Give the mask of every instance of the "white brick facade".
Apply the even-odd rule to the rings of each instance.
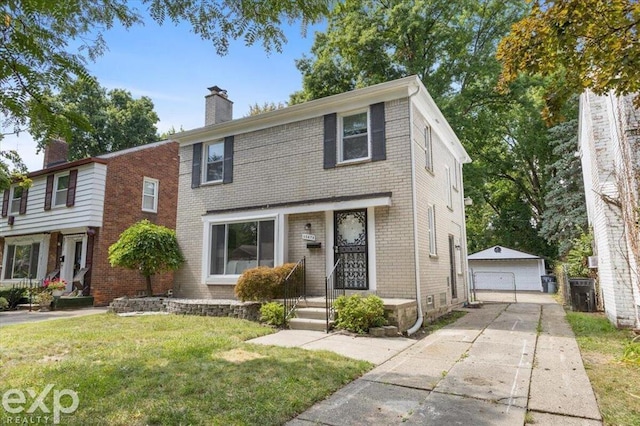
[[[612,323],[622,327],[638,327],[638,307],[640,300],[638,293],[638,274],[632,247],[630,232],[638,232],[638,230],[628,230],[624,223],[622,210],[632,198],[637,201],[638,183],[638,163],[640,159],[637,132],[638,128],[636,116],[638,112],[631,105],[629,98],[620,98],[614,95],[598,96],[586,91],[580,98],[580,145],[584,178],[588,217],[594,233],[594,251],[598,258],[598,277],[607,316]],[[635,156],[635,167],[624,161],[625,155]],[[630,142],[632,147],[630,151],[626,142]],[[624,179],[628,175],[630,180]]]
[[[420,263],[421,303],[426,306],[426,294],[446,294],[446,307],[466,300],[466,263],[456,270],[457,298],[451,299],[448,235],[453,235],[460,255],[455,255],[459,263],[466,258],[461,163],[469,160],[466,153],[418,79],[411,77],[256,116],[175,135],[181,144],[177,236],[188,263],[176,274],[176,294],[183,297],[233,298],[233,282],[219,283],[208,279],[202,268],[207,266],[207,227],[202,221],[257,215],[274,215],[282,239],[276,242],[277,262],[295,262],[305,255],[307,264],[307,286],[309,295],[324,295],[325,277],[333,264],[333,210],[365,208],[368,215],[369,292],[385,297],[416,298],[416,258]],[[385,159],[325,168],[323,162],[324,115],[361,109],[384,101]],[[192,189],[193,144],[217,140],[234,136],[233,163],[233,182],[224,184],[204,184]],[[435,172],[431,174],[424,169],[424,151],[415,150],[415,171],[412,172],[413,120],[419,127],[427,122],[433,127]],[[437,235],[439,251],[437,258],[429,257],[426,224],[426,202],[437,205]],[[447,206],[444,172],[445,163],[452,170],[458,169],[451,210]],[[322,244],[322,248],[309,248],[301,237],[302,233],[312,233]],[[418,221],[414,228],[414,202]]]

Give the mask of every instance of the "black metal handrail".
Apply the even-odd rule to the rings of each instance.
[[[299,260],[284,280],[283,285],[283,302],[285,315],[284,319],[286,323],[293,313],[297,305],[302,299],[306,298],[306,258],[304,257],[300,260]]]
[[[342,288],[336,288],[338,268],[340,264],[340,259],[338,259],[333,268],[331,272],[326,278],[325,294],[326,312],[326,332],[328,333],[330,329],[330,322],[334,319],[335,311],[334,306],[334,302],[337,297],[341,295],[345,295],[345,290],[343,285]]]

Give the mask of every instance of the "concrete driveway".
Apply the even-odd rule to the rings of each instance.
[[[562,307],[547,295],[536,303],[486,304],[482,308],[469,310],[465,317],[411,345],[361,377],[301,414],[288,424],[297,426],[316,424],[330,425],[395,424],[445,425],[522,425],[529,422],[538,425],[601,425],[602,421],[593,391],[584,369],[578,347],[572,332],[566,321]]]

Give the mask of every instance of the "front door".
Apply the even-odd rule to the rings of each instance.
[[[365,290],[369,289],[368,280],[367,232],[367,213],[365,208],[360,210],[338,211],[334,213],[335,244],[334,249],[336,257],[335,261],[340,261],[337,271],[337,280],[336,287],[342,289]]]
[[[63,256],[60,265],[62,278],[67,281],[67,291],[71,291],[72,289],[73,278],[84,265],[85,252],[84,248],[85,244],[84,243],[85,239],[83,235],[75,235],[71,236],[65,236],[63,242]]]

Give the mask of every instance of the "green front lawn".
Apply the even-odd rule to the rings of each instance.
[[[80,403],[75,413],[63,415],[61,424],[82,425],[179,425],[282,424],[372,367],[369,363],[351,360],[332,353],[247,344],[245,340],[271,333],[270,329],[248,321],[225,318],[165,315],[126,317],[107,314],[5,327],[0,329],[0,396],[10,389],[24,390],[27,409],[34,400],[25,390],[32,387],[39,394],[47,384],[54,384],[54,390],[70,389],[78,393]],[[9,414],[0,404],[0,424],[15,423],[16,417],[28,414]],[[52,406],[53,389],[44,402]],[[70,399],[63,399],[63,404],[70,405]],[[32,416],[43,415],[38,409]]]

